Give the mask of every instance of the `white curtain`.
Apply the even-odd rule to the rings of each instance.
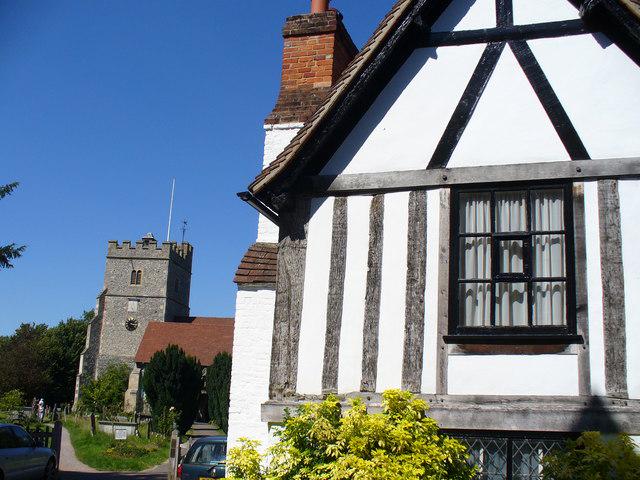
[[[494,301],[491,297],[491,247],[490,236],[460,237],[460,252],[459,279],[487,280],[488,282],[460,283],[459,300],[462,325],[472,327],[490,326],[491,308],[495,308],[495,326],[527,326],[529,303],[528,286],[527,282],[513,283],[494,283]],[[562,281],[532,282],[532,313],[534,325],[564,325],[566,321],[566,283]],[[548,234],[532,235],[532,273],[534,277],[565,277],[565,235]],[[533,190],[531,194],[531,227],[534,232],[564,230],[562,190]],[[526,192],[495,192],[495,233],[528,232]],[[490,193],[471,193],[460,195],[460,233],[479,234],[491,232],[490,215]],[[501,273],[524,273],[524,243],[522,239],[506,239],[497,244],[499,265],[492,266]]]

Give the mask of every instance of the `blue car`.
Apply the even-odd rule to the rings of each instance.
[[[211,436],[198,439],[189,449],[178,469],[178,479],[183,480],[208,480],[220,478],[224,478],[226,474],[226,461],[227,437],[221,436]]]
[[[40,447],[30,435],[21,426],[6,424],[0,424],[0,480],[52,480],[56,478],[57,472],[57,460],[54,451],[48,448]]]

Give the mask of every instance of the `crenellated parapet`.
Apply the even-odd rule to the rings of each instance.
[[[189,270],[191,270],[192,259],[193,255],[193,246],[188,243],[166,242],[158,243],[155,238],[146,238],[146,237],[134,243],[128,240],[122,241],[121,243],[116,240],[109,240],[108,247],[107,258],[154,259],[163,259],[170,260],[180,265]]]

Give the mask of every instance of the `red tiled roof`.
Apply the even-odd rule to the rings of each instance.
[[[164,322],[149,322],[135,357],[136,363],[146,364],[156,352],[163,350],[170,345],[177,345],[189,355],[198,359],[202,366],[209,366],[217,354],[223,352],[231,353],[233,345],[234,323],[234,318],[189,317],[190,321]]]
[[[275,284],[276,279],[277,263],[278,245],[274,243],[253,243],[249,248],[243,257],[234,277],[234,282],[238,284]]]

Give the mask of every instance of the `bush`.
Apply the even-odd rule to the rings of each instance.
[[[0,411],[8,411],[12,412],[20,410],[24,404],[24,396],[22,391],[17,389],[13,389],[3,394],[0,398]]]
[[[543,478],[547,480],[572,480],[576,479],[589,480],[635,480],[640,478],[640,455],[635,451],[633,441],[626,435],[619,435],[609,440],[604,440],[599,432],[585,432],[577,440],[568,442],[565,449],[553,453],[546,456],[543,461]]]
[[[166,417],[171,408],[175,410],[177,427],[181,435],[185,434],[192,425],[198,410],[198,401],[202,386],[202,367],[196,359],[186,355],[184,351],[175,345],[171,345],[163,351],[156,352],[144,370],[142,380],[144,390],[156,425]]]
[[[131,369],[125,364],[115,364],[109,365],[97,380],[92,380],[85,384],[81,389],[81,408],[89,411],[93,413],[98,413],[107,418],[117,415],[123,411],[124,403],[124,395],[128,387],[128,382]]]
[[[369,415],[361,398],[353,400],[349,411],[342,415],[340,401],[333,395],[321,403],[302,405],[295,416],[286,415],[284,425],[276,434],[279,442],[268,450],[266,458],[257,453],[257,442],[243,440],[241,446],[229,450],[228,469],[233,478],[248,480],[277,479],[318,479],[401,480],[471,480],[476,470],[466,462],[467,450],[461,443],[440,433],[437,423],[426,415],[428,408],[426,402],[414,398],[410,393],[397,390],[389,390],[383,394],[383,412]]]
[[[225,352],[217,354],[212,364],[207,370],[206,384],[208,396],[208,409],[211,420],[215,422],[221,430],[228,433],[228,424],[232,360],[231,355]]]

